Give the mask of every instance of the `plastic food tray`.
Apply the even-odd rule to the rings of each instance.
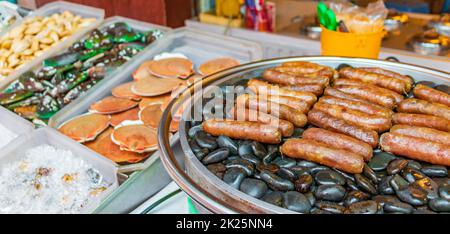
[[[11,112],[3,107],[0,106],[0,118],[1,120],[0,125],[1,125],[9,130],[13,133],[17,135],[16,139],[23,135],[31,133],[33,131],[34,127],[31,123],[20,117]]]
[[[110,187],[99,196],[91,201],[90,205],[81,211],[84,213],[90,213],[101,204],[102,200],[118,187],[117,176],[117,168],[113,162],[99,155],[76,143],[55,130],[47,127],[44,127],[29,134],[16,139],[6,147],[1,150],[0,155],[0,165],[17,160],[24,156],[26,151],[31,148],[46,144],[60,149],[72,151],[74,155],[80,157],[84,160],[89,163],[103,175],[105,181],[109,183]]]
[[[131,75],[144,61],[152,60],[154,56],[166,52],[182,53],[190,58],[197,66],[206,61],[214,58],[226,56],[232,57],[244,63],[260,59],[262,58],[261,48],[255,43],[213,34],[206,33],[194,30],[178,29],[169,34],[164,40],[157,41],[155,46],[146,51],[124,68],[114,77],[109,79],[101,85],[98,85],[87,92],[84,97],[76,100],[70,104],[50,119],[49,124],[50,127],[57,128],[63,123],[72,118],[87,112],[91,104],[107,96],[111,96],[111,89],[125,82],[133,81]],[[119,171],[123,173],[142,170],[152,164],[158,158],[153,155],[141,163],[120,166]]]
[[[80,38],[85,34],[93,29],[97,28],[102,21],[104,17],[104,10],[78,4],[59,1],[47,4],[21,20],[16,21],[14,24],[9,27],[7,31],[3,31],[0,35],[0,38],[6,33],[12,29],[19,26],[26,20],[33,17],[38,16],[49,16],[55,13],[61,13],[65,11],[69,11],[76,15],[79,15],[86,18],[96,18],[97,20],[88,26],[81,28],[75,33],[62,42],[58,42],[40,56],[33,59],[27,62],[22,68],[18,69],[7,77],[0,80],[0,89],[4,88],[10,83],[18,78],[22,74],[30,70],[34,67],[39,64],[44,60],[59,52],[68,46],[72,44]]]

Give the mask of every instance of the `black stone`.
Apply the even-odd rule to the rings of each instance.
[[[320,201],[315,203],[315,207],[316,207],[319,209],[329,212],[333,214],[341,214],[345,212],[345,207],[341,205],[331,202],[324,201]]]
[[[393,176],[389,183],[394,190],[396,191],[403,190],[407,188],[409,184],[408,183],[405,179],[400,176],[396,174],[396,175]]]
[[[254,141],[250,144],[254,155],[261,158],[262,159],[267,153],[267,151],[265,147],[261,143]]]
[[[378,190],[380,194],[388,195],[392,195],[396,193],[395,192],[393,188],[392,188],[390,184],[390,180],[391,180],[393,176],[386,176],[388,177],[383,178],[378,185]]]
[[[446,167],[445,166],[435,165],[428,165],[422,167],[421,172],[430,177],[446,177],[448,176],[448,172]]]
[[[427,86],[431,88],[433,88],[437,85],[433,82],[431,81],[429,81],[423,80],[425,81],[420,81],[416,82],[416,85],[421,84]]]
[[[422,167],[422,166],[419,162],[412,160],[408,160],[408,167],[410,167],[416,170],[420,171]]]
[[[298,178],[303,175],[309,174],[310,173],[309,168],[304,167],[300,166],[295,166],[288,169],[293,172],[297,177]]]
[[[223,136],[219,136],[217,139],[218,146],[222,148],[227,148],[229,149],[231,154],[235,155],[238,154],[238,144],[230,138],[222,135]]]
[[[445,199],[450,200],[450,185],[441,185],[439,188],[439,193],[440,197]]]
[[[311,205],[309,201],[306,197],[306,196],[302,194],[295,191],[289,191],[284,194],[284,196],[283,207],[287,208],[287,209],[301,213],[309,213],[310,209],[311,209]]]
[[[388,213],[395,213],[410,214],[414,211],[414,207],[407,203],[396,201],[392,202],[386,202],[383,207],[384,211]]]
[[[354,176],[351,174],[341,171],[337,169],[334,168],[332,169],[341,175],[345,178],[349,180],[355,181]]]
[[[239,145],[238,150],[239,157],[240,156],[247,154],[253,154],[253,149],[252,151],[251,143],[249,142],[244,142],[244,143]]]
[[[221,179],[222,179],[224,174],[226,170],[226,168],[224,164],[220,163],[215,163],[217,164],[211,164],[207,166],[208,170],[212,172],[214,174]]]
[[[256,165],[260,163],[261,162],[260,159],[252,154],[245,154],[241,156],[241,158],[250,162]]]
[[[223,181],[229,185],[236,189],[239,189],[241,183],[245,177],[246,175],[245,171],[239,168],[229,168],[225,173],[223,177]]]
[[[220,148],[210,153],[202,159],[202,163],[206,165],[220,162],[224,160],[228,157],[230,153],[228,149],[226,148]]]
[[[355,174],[355,180],[357,185],[362,191],[367,192],[371,194],[375,195],[377,194],[377,190],[375,186],[372,184],[368,178],[360,174]]]
[[[268,189],[266,183],[260,180],[251,178],[245,178],[240,185],[240,190],[245,193],[251,196],[256,198],[260,198],[264,196]]]
[[[363,168],[363,175],[367,177],[372,183],[377,184],[378,182],[378,178],[376,173],[366,164],[365,164]]]
[[[345,213],[354,214],[376,214],[378,210],[378,203],[374,201],[370,200],[366,201],[357,202],[352,204],[346,209]]]
[[[279,157],[272,161],[274,162],[271,163],[274,163],[281,167],[290,168],[296,165],[296,160],[290,158],[284,157]]]
[[[435,88],[435,89],[445,93],[449,95],[450,95],[450,86],[442,84],[441,85],[437,85]]]
[[[256,169],[261,172],[263,171],[267,171],[275,174],[279,171],[280,167],[278,165],[274,164],[269,164],[265,165],[260,163],[261,164],[257,164]]]
[[[408,161],[403,159],[396,159],[392,161],[388,164],[387,171],[389,175],[393,175],[398,173],[402,170],[408,165]]]
[[[197,125],[195,126],[190,128],[188,132],[188,136],[192,138],[194,137],[197,132],[202,131],[203,131],[203,126],[201,125]]]
[[[413,211],[413,214],[437,214],[437,213],[431,210],[426,206],[421,206],[423,207],[419,207]]]
[[[300,176],[299,179],[294,182],[295,188],[298,192],[305,193],[309,191],[313,183],[313,179],[311,175],[307,174]]]
[[[439,197],[439,187],[436,182],[435,182],[431,179],[427,177],[424,178],[419,180],[418,180],[412,183],[410,186],[416,186],[426,191],[427,193],[427,198],[430,200],[434,199]]]
[[[379,153],[374,155],[374,156],[369,163],[369,167],[375,171],[378,171],[385,170],[390,162],[395,159],[395,156],[386,152],[383,152]]]
[[[396,196],[388,195],[379,195],[372,197],[372,200],[376,201],[378,203],[382,206],[383,206],[388,202],[400,202],[400,201]]]
[[[306,192],[308,193],[304,193],[304,194],[308,199],[312,207],[313,205],[314,207],[316,200],[316,198],[315,198],[313,193],[311,192]]]
[[[334,184],[341,185],[345,185],[345,179],[343,176],[336,172],[331,170],[324,170],[316,173],[315,178],[316,183],[317,183],[320,185],[325,185]]]
[[[277,171],[277,175],[284,179],[287,179],[294,182],[297,178],[296,174],[287,168],[280,168],[278,172]]]
[[[271,204],[281,207],[283,206],[283,201],[284,193],[283,193],[279,191],[273,191],[266,193],[262,198],[262,200]]]
[[[203,131],[198,131],[195,135],[194,140],[195,138],[196,142],[200,147],[210,149],[208,150],[213,150],[217,148],[218,146],[216,139],[216,138],[208,134]]]
[[[281,154],[278,148],[279,147],[275,147],[269,146],[268,149],[268,153],[264,156],[262,160],[264,164],[268,164],[272,162],[275,158],[280,157],[281,157]]]
[[[270,172],[266,171],[261,171],[260,176],[261,179],[266,182],[269,187],[273,190],[278,191],[287,191],[294,190],[294,184],[290,181],[282,178]]]
[[[337,202],[342,201],[346,193],[345,188],[339,185],[320,185],[315,192],[315,195],[317,199]]]
[[[246,160],[240,158],[236,158],[238,159],[233,160],[225,165],[227,169],[232,168],[240,168],[246,172],[247,176],[249,176],[253,175],[255,170],[253,164]]]
[[[347,206],[348,206],[354,203],[364,201],[369,199],[370,197],[369,195],[361,191],[352,191],[348,193],[347,194],[344,200],[344,205]]]
[[[450,200],[442,198],[436,198],[438,199],[431,200],[428,204],[429,208],[434,211],[439,212],[450,212]]]
[[[402,170],[401,174],[404,179],[410,183],[411,183],[417,180],[425,178],[426,176],[418,170],[415,169],[408,166],[404,169]]]
[[[293,133],[291,137],[289,138],[301,138],[302,135],[305,130],[301,128],[295,128]]]
[[[299,161],[297,162],[297,166],[306,167],[306,168],[310,168],[318,166],[319,165],[315,163],[310,161],[304,160]]]
[[[319,172],[322,171],[331,169],[325,166],[315,166],[317,167],[310,168],[310,174],[314,175]]]
[[[408,186],[408,188],[401,190],[395,192],[397,196],[401,201],[405,202],[414,206],[419,206],[424,205],[428,202],[427,193],[426,191],[422,189],[415,186]]]
[[[358,191],[359,189],[357,185],[354,181],[347,179],[346,182],[348,188],[352,190],[356,190]]]

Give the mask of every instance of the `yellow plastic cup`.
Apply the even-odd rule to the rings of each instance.
[[[344,56],[351,57],[374,58],[378,58],[381,46],[381,42],[384,35],[384,31],[379,32],[375,33],[359,34],[355,33],[346,33],[334,31],[329,30],[321,26],[322,27],[321,40],[321,45],[322,55],[331,56]]]

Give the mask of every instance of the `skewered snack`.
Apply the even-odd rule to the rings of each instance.
[[[413,91],[414,96],[420,99],[425,100],[432,103],[438,103],[448,106],[446,107],[450,107],[450,95],[446,93],[440,91],[421,84],[417,84],[419,85],[416,85]]]
[[[203,123],[203,127],[204,131],[214,136],[218,136],[223,135],[237,139],[252,140],[265,143],[274,144],[280,143],[282,135],[278,128],[273,126],[254,122],[244,121],[218,120],[215,120],[207,120]]]

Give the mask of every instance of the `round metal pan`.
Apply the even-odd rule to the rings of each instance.
[[[231,187],[211,173],[194,155],[187,142],[187,122],[184,117],[189,116],[195,103],[202,101],[203,96],[194,93],[203,87],[203,95],[213,92],[214,87],[226,85],[245,84],[248,79],[260,76],[265,69],[276,66],[284,62],[299,61],[309,61],[332,67],[336,67],[344,63],[356,67],[379,67],[403,74],[412,76],[417,81],[425,80],[432,81],[438,84],[445,84],[450,85],[450,74],[445,72],[412,65],[395,62],[359,58],[337,57],[294,57],[265,60],[246,64],[223,71],[209,76],[185,90],[179,97],[171,102],[164,113],[158,129],[158,142],[163,164],[169,174],[178,185],[191,197],[208,211],[214,213],[294,213],[288,210],[262,201],[245,194]],[[183,119],[180,123],[180,129],[179,133],[181,146],[177,145],[171,147],[169,139],[169,128],[172,117],[170,109],[177,109],[184,101],[189,101],[189,105],[185,107]]]

